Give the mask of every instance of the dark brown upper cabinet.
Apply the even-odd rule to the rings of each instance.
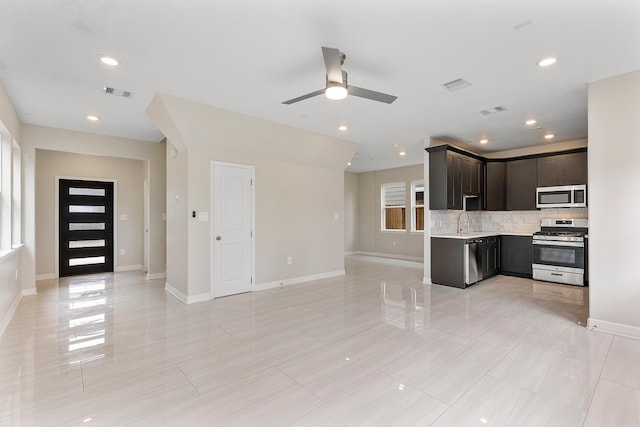
[[[469,203],[468,210],[476,210],[481,208],[481,201],[483,196],[484,176],[484,161],[452,150],[447,146],[433,148],[429,150],[429,210],[462,210],[464,195],[478,196]]]
[[[537,158],[528,158],[519,160],[511,160],[506,163],[506,209],[510,211],[513,210],[536,210],[536,204],[537,172]]]
[[[482,157],[448,145],[427,148],[429,155],[429,209],[434,210],[462,210],[465,195],[477,196],[467,200],[467,210],[485,209],[490,211],[517,210],[536,210],[536,188],[540,186],[554,186],[587,184],[587,148],[579,148],[557,153],[542,153],[513,158],[495,159],[486,159]]]
[[[501,162],[487,162],[486,167],[486,194],[485,198],[486,202],[486,209],[489,211],[506,211],[506,162],[499,161]]]
[[[464,156],[462,155],[463,161],[462,194],[482,196],[483,188],[484,162],[475,158]]]
[[[539,158],[537,174],[538,180],[538,186],[544,187],[551,186],[578,185],[587,184],[587,152],[579,152],[575,153],[554,155]]]

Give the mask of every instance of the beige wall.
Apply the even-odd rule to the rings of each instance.
[[[119,158],[84,155],[37,149],[36,154],[36,198],[38,205],[36,216],[36,276],[57,276],[57,227],[56,220],[58,216],[56,210],[57,178],[68,178],[104,180],[114,180],[114,232],[114,270],[133,269],[142,269],[144,262],[144,236],[143,161]],[[127,220],[119,220],[122,214],[127,215]],[[125,255],[120,255],[121,249],[125,249]]]
[[[23,125],[21,131],[23,142],[22,148],[23,158],[23,233],[25,245],[21,256],[23,269],[22,284],[23,289],[31,289],[35,287],[36,270],[35,265],[36,237],[35,233],[36,219],[35,214],[40,206],[35,196],[36,188],[36,149],[44,149],[61,152],[140,160],[148,163],[148,177],[150,190],[149,259],[148,274],[152,277],[163,277],[165,273],[165,246],[166,242],[164,214],[166,206],[166,144],[114,137],[32,125]]]
[[[423,180],[423,165],[417,165],[358,174],[357,200],[358,206],[358,214],[356,227],[358,244],[355,250],[359,252],[418,261],[423,261],[424,242],[423,232],[411,232],[411,211],[410,207],[411,187],[412,182]],[[384,183],[405,182],[407,198],[406,221],[407,231],[381,231],[381,188]]]
[[[588,163],[589,183],[589,222],[590,302],[589,325],[605,331],[640,338],[640,311],[637,304],[640,299],[640,273],[638,267],[638,250],[636,244],[640,239],[640,229],[637,225],[640,200],[637,196],[640,179],[640,169],[638,162],[640,155],[640,122],[638,115],[640,108],[640,70],[631,73],[598,81],[589,85],[589,139]]]
[[[344,215],[345,228],[344,226],[345,252],[348,253],[352,253],[358,250],[358,219],[359,215],[358,204],[358,190],[359,174],[353,173],[345,172],[344,177],[344,204],[345,208]]]
[[[21,137],[20,131],[21,129],[21,125],[11,100],[2,81],[0,81],[0,124],[5,128],[6,132],[12,136],[15,140],[20,141]]]
[[[356,149],[355,144],[215,108],[207,105],[159,94],[146,111],[161,130],[179,141],[169,138],[175,157],[168,156],[167,193],[168,206],[173,203],[177,193],[186,191],[186,198],[173,209],[168,208],[168,239],[178,242],[175,248],[169,243],[167,255],[168,285],[183,293],[187,300],[200,300],[210,297],[211,221],[203,222],[190,218],[190,211],[210,213],[210,164],[212,160],[255,166],[255,281],[257,289],[312,276],[341,273],[344,268],[344,168]],[[173,229],[182,230],[185,225],[188,231],[186,242],[173,235]],[[186,272],[181,264],[183,254],[188,254]],[[287,265],[287,256],[292,256],[293,264]]]
[[[166,232],[166,246],[171,258],[167,265],[167,282],[176,290],[188,296],[188,257],[189,253],[188,238],[188,208],[187,201],[188,157],[185,152],[179,153],[169,140],[167,142],[166,174],[167,178],[166,197],[166,217],[168,226]]]

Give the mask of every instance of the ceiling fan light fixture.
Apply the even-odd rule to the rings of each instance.
[[[325,91],[325,95],[328,99],[335,100],[341,100],[346,98],[348,93],[347,89],[339,83],[330,83],[330,86],[327,87]]]

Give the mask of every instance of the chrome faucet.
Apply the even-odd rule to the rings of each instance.
[[[466,223],[467,229],[468,232],[470,230],[469,217],[466,211],[464,209],[459,216],[458,221],[458,234],[462,234],[463,230],[462,221],[463,215],[466,219]]]
[[[463,198],[463,208],[461,213],[458,219],[458,234],[462,234],[463,230],[462,225],[462,218],[464,215],[466,219],[467,231],[470,231],[470,223],[468,214],[466,209],[467,199],[471,198],[475,198],[479,196],[475,195],[464,195]]]

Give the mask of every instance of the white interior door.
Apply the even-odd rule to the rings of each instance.
[[[251,291],[253,286],[253,267],[254,263],[253,238],[253,180],[254,170],[251,166],[212,162],[211,175],[212,179],[211,188],[213,192],[211,196],[213,217],[212,240],[213,270],[211,276],[213,280],[212,288],[214,297],[218,297]]]

